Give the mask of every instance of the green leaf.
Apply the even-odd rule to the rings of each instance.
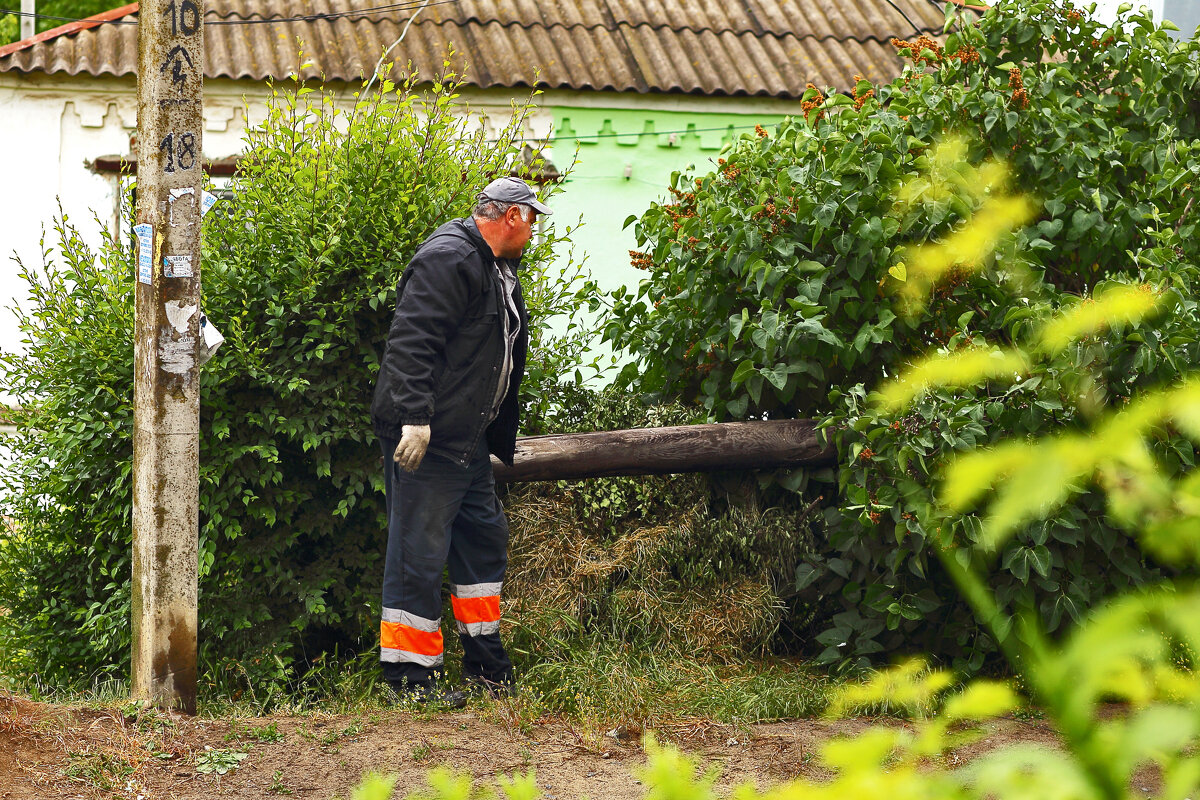
[[[739,363],[730,379],[730,386],[737,386],[745,381],[756,372],[756,368],[752,360],[747,359]]]
[[[779,363],[769,370],[761,369],[759,371],[776,389],[782,391],[787,387],[789,369],[788,365],[784,363]]]
[[[814,582],[821,574],[811,565],[807,563],[802,563],[796,567],[794,590],[800,591],[806,588]]]

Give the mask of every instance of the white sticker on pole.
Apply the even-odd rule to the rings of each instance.
[[[139,224],[133,228],[138,240],[139,249],[138,258],[138,281],[149,285],[153,283],[152,266],[153,255],[152,228],[151,224]]]
[[[202,194],[201,207],[201,218],[215,205],[219,198],[205,190]]]
[[[193,276],[192,262],[192,256],[188,255],[169,255],[164,257],[164,277],[169,278],[181,278]]]

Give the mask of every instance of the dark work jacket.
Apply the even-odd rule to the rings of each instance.
[[[397,288],[397,304],[373,396],[371,421],[378,436],[399,440],[402,425],[431,425],[430,451],[466,465],[476,451],[481,436],[486,435],[489,451],[511,466],[519,418],[518,395],[528,348],[528,321],[519,281],[515,293],[520,322],[508,388],[497,417],[489,426],[488,417],[496,394],[504,353],[503,329],[504,301],[492,251],[471,218],[453,220],[439,227],[418,249],[402,275]]]

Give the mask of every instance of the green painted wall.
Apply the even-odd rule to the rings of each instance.
[[[630,266],[628,251],[637,248],[632,226],[622,231],[622,225],[630,215],[640,215],[653,203],[665,199],[671,173],[694,165],[704,173],[715,167],[722,146],[758,124],[770,129],[784,118],[780,115],[600,109],[557,106],[551,109],[554,117],[554,146],[548,153],[560,170],[568,166],[577,146],[579,160],[554,203],[554,221],[558,227],[582,218],[583,226],[572,236],[577,257],[587,254],[586,266],[603,289],[611,290],[623,285],[634,289],[644,275]]]

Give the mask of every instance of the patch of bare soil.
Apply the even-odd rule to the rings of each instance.
[[[365,772],[378,771],[398,775],[397,798],[427,787],[426,774],[436,765],[473,776],[476,784],[494,788],[500,777],[533,770],[545,799],[638,800],[646,795],[636,772],[645,762],[638,731],[621,728],[604,735],[587,736],[565,719],[549,717],[520,725],[514,709],[501,703],[481,703],[463,710],[428,713],[394,710],[348,715],[279,716],[234,720],[205,720],[150,712],[131,719],[116,711],[96,711],[44,705],[0,695],[0,798],[110,798],[196,800],[203,798],[346,798]],[[718,785],[728,788],[750,780],[763,787],[799,777],[823,777],[814,755],[822,743],[835,735],[852,734],[871,723],[863,720],[836,721],[799,720],[737,727],[695,722],[656,732],[720,773]],[[950,759],[970,758],[1004,744],[1030,742],[1055,746],[1053,734],[1045,724],[1003,720],[992,727],[986,739]]]

